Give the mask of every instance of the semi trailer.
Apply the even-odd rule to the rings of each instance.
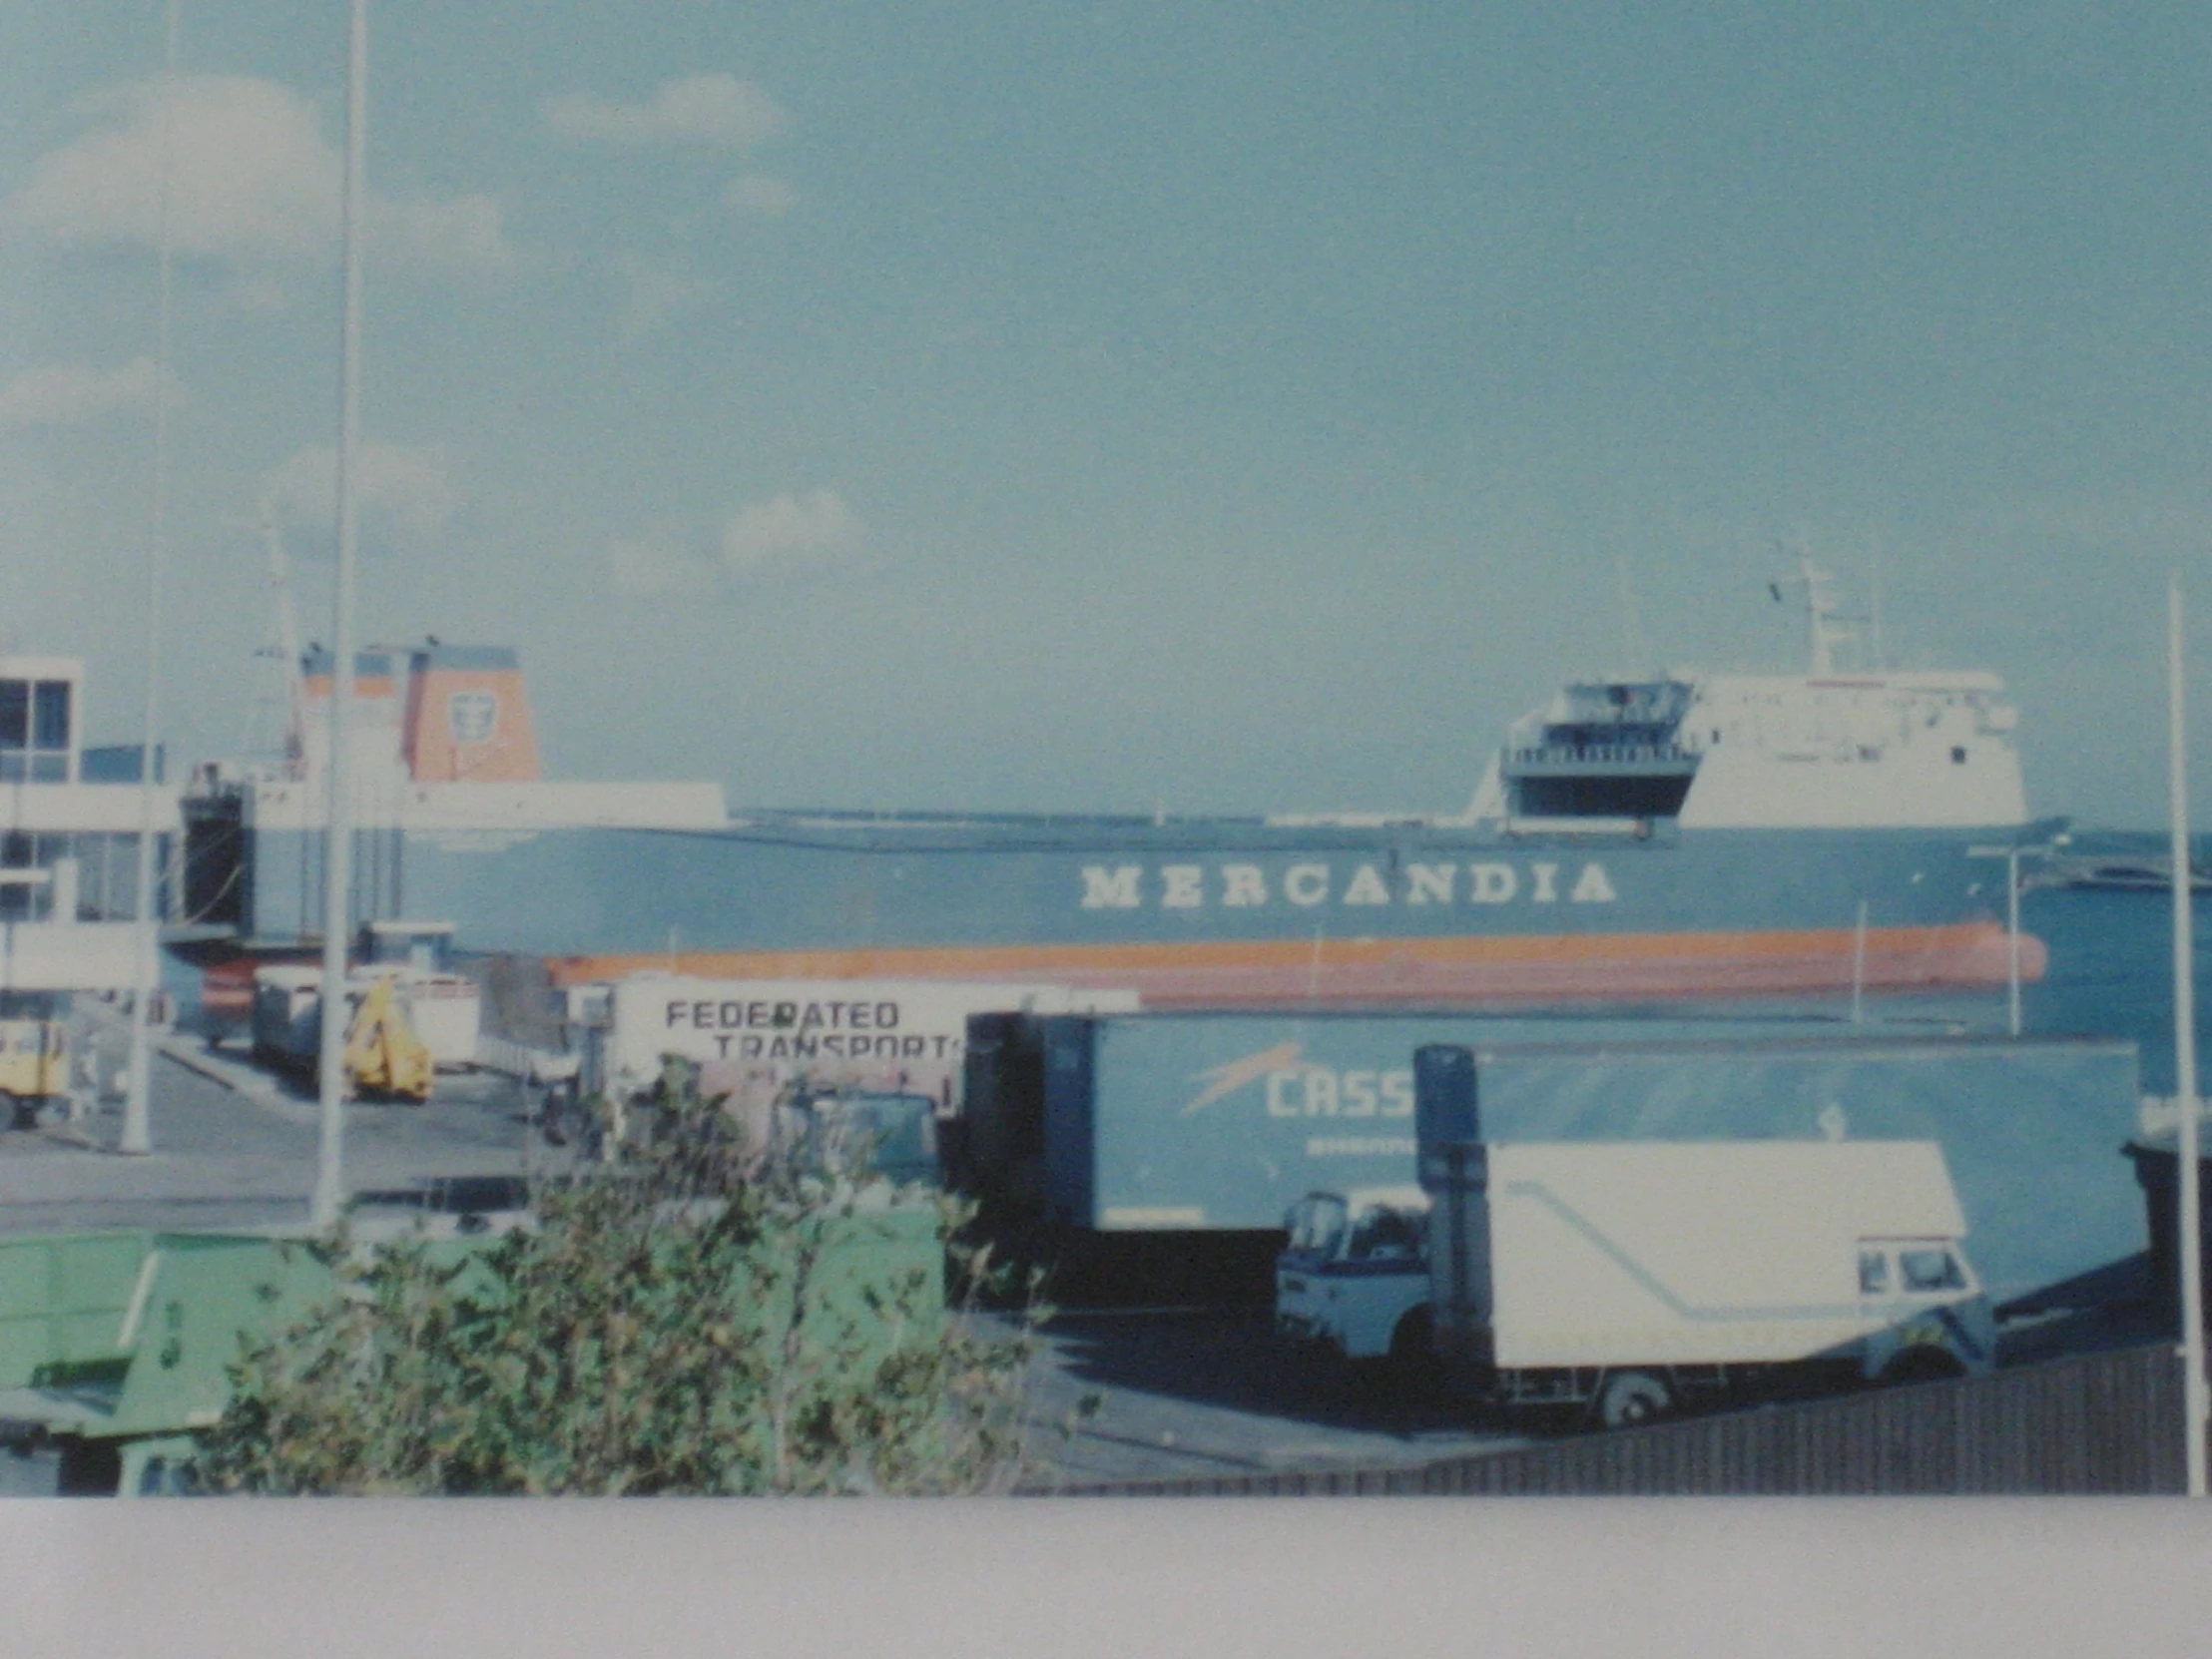
[[[970,1021],[959,1185],[1040,1251],[1239,1262],[1238,1301],[1269,1301],[1287,1212],[1310,1193],[1405,1185],[1416,1180],[1413,1053],[1425,1044],[1458,1044],[1480,1058],[1487,1139],[1496,1142],[1920,1141],[1940,1144],[1992,1296],[2010,1298],[2100,1267],[2141,1250],[2140,1199],[2113,1150],[2134,1130],[2140,1093],[2136,1045],[2123,1039],[1990,1036],[1783,1015],[1603,1017],[1320,1013],[1301,1015],[1155,1011],[1112,1015],[999,1015]]]

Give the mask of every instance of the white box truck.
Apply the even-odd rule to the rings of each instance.
[[[400,962],[349,968],[346,993],[349,1018],[356,1013],[377,979],[392,979],[401,1012],[438,1071],[457,1071],[473,1068],[481,1022],[481,989],[465,975],[416,968]],[[310,965],[273,964],[255,970],[251,1028],[255,1057],[265,1065],[311,1075],[318,1061],[322,969]]]
[[[1507,1406],[1583,1406],[1609,1428],[1652,1420],[1701,1388],[1787,1389],[1927,1380],[1986,1371],[1992,1365],[1995,1332],[1988,1302],[1962,1248],[1966,1227],[1939,1145],[1932,1142],[1423,1143],[1421,1179],[1431,1198],[1430,1292],[1436,1351],[1451,1371],[1488,1387]]]
[[[1293,1346],[1331,1350],[1356,1364],[1384,1363],[1400,1380],[1413,1381],[1428,1370],[1433,1360],[1429,1314],[1430,1274],[1427,1247],[1429,1198],[1418,1186],[1402,1185],[1312,1192],[1291,1208],[1285,1219],[1286,1243],[1276,1266],[1276,1332]]]

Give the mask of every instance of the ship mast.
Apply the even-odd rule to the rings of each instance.
[[[1800,573],[1797,577],[1771,586],[1775,597],[1780,600],[1783,585],[1803,590],[1807,616],[1809,661],[1809,677],[1821,680],[1835,675],[1835,646],[1852,642],[1857,638],[1855,630],[1839,616],[1832,575],[1815,565],[1808,540],[1801,540],[1799,548]]]
[[[274,497],[265,496],[261,505],[261,526],[275,611],[276,646],[282,676],[282,695],[286,711],[285,776],[296,778],[303,776],[304,735],[304,694],[298,631],[289,588],[288,565]]]

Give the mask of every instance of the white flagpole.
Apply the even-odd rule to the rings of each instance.
[[[2198,1101],[2195,1050],[2191,875],[2186,789],[2182,599],[2177,575],[2169,587],[2169,664],[2170,800],[2172,843],[2173,945],[2178,1114],[2177,1136],[2179,1258],[2182,1308],[2187,1488],[2191,1497],[2207,1495],[2207,1413],[2201,1244]]]
[[[320,1146],[311,1213],[314,1225],[326,1229],[337,1222],[343,1198],[342,1154],[346,1087],[343,1060],[347,1027],[346,973],[350,907],[352,826],[349,727],[354,686],[353,595],[357,531],[357,471],[361,282],[358,225],[364,188],[367,57],[366,0],[350,0],[347,144],[343,191],[343,349],[337,483],[338,538],[334,604],[334,657],[329,706],[328,784],[320,1040],[318,1058]]]
[[[2006,849],[2007,880],[2008,988],[2008,1033],[2016,1038],[2022,1031],[2020,901],[2019,863],[2021,848],[2015,844]]]
[[[117,1150],[141,1156],[152,1151],[150,1122],[152,1006],[158,985],[155,860],[157,835],[155,759],[158,745],[161,617],[164,607],[168,528],[169,394],[171,363],[175,104],[180,30],[178,0],[167,0],[163,101],[154,440],[153,523],[149,554],[139,826],[135,894],[134,985],[124,1120]],[[56,916],[56,922],[72,922],[76,916]]]
[[[1868,916],[1867,901],[1863,897],[1858,901],[1854,929],[1853,972],[1850,1019],[1853,1024],[1863,1023],[1864,1014],[1863,1006]]]

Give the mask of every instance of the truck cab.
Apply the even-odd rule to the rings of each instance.
[[[1406,1370],[1426,1364],[1429,1352],[1427,1229],[1429,1201],[1417,1185],[1311,1192],[1288,1210],[1285,1221],[1287,1243],[1277,1262],[1276,1328],[1279,1336],[1293,1343],[1327,1348],[1354,1362],[1386,1360]]]
[[[1864,1378],[1896,1382],[1986,1372],[1996,1350],[1994,1320],[1989,1301],[1957,1238],[1862,1238],[1857,1252],[1861,1295],[1880,1312],[1881,1327],[1864,1338],[1859,1369]]]
[[[795,1090],[777,1106],[773,1143],[813,1173],[870,1183],[889,1183],[892,1188],[941,1188],[937,1141],[937,1102],[928,1095],[902,1091]]]

